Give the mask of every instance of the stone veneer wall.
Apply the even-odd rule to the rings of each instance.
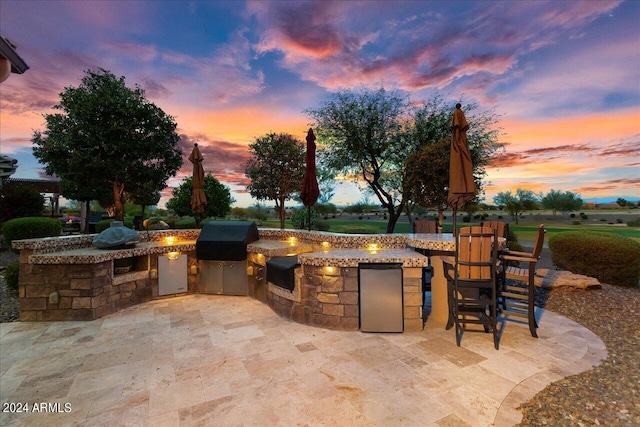
[[[92,320],[127,307],[153,299],[157,292],[157,280],[149,280],[148,270],[113,276],[113,261],[106,261],[98,264],[33,264],[21,263],[19,279],[20,321],[75,320]]]
[[[355,331],[359,330],[359,306],[358,267],[321,267],[304,265],[296,269],[296,289],[292,292],[269,283],[266,295],[266,302],[275,312],[284,317],[289,318],[299,323],[336,330]],[[422,268],[403,268],[404,331],[419,331],[423,329],[422,310]]]

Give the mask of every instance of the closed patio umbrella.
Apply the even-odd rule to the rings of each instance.
[[[205,209],[207,203],[205,194],[203,189],[204,179],[204,172],[202,164],[203,158],[198,148],[198,144],[196,142],[192,151],[189,157],[190,162],[193,164],[193,177],[192,181],[193,185],[193,190],[192,194],[191,205],[196,221],[196,227],[199,228],[201,216]]]
[[[473,176],[473,167],[466,134],[469,127],[460,103],[458,103],[454,112],[452,122],[452,133],[450,162],[449,181],[448,204],[453,210],[453,234],[456,235],[456,224],[457,210],[476,197],[476,188]]]
[[[312,129],[310,127],[306,139],[307,143],[306,148],[306,155],[305,160],[306,164],[303,182],[303,186],[300,197],[304,205],[308,207],[309,220],[308,229],[309,231],[311,228],[311,208],[316,202],[319,196],[319,189],[316,174],[316,150],[315,139],[316,139]]]

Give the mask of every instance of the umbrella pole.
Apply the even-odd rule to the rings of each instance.
[[[454,239],[457,235],[457,209],[455,208],[453,208],[453,227],[452,231]]]
[[[308,231],[312,230],[311,229],[311,206],[308,206]]]

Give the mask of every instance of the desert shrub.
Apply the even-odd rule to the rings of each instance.
[[[17,218],[6,221],[3,225],[2,229],[2,233],[9,247],[11,247],[11,241],[16,240],[58,236],[60,236],[62,229],[62,224],[60,220],[54,218],[34,217],[26,217],[22,218]]]
[[[14,262],[7,265],[5,269],[4,274],[5,282],[8,288],[14,291],[18,291],[19,275],[19,262]]]
[[[635,220],[631,220],[627,222],[627,225],[631,227],[640,227],[640,218],[636,218]]]
[[[572,220],[572,225],[580,225],[581,223],[582,222],[578,220],[574,220],[573,222]]]
[[[602,282],[627,286],[637,286],[640,279],[640,243],[628,238],[614,234],[583,231],[554,234],[549,240],[549,246],[552,252],[552,261],[557,266],[575,273],[597,278]]]

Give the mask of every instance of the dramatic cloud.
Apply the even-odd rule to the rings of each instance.
[[[322,104],[332,91],[366,85],[397,89],[413,100],[426,100],[441,94],[444,100],[477,103],[481,109],[494,108],[501,118],[503,152],[496,156],[487,172],[487,198],[504,189],[528,188],[540,192],[551,188],[584,192],[583,196],[594,197],[616,192],[618,196],[637,197],[640,142],[639,30],[640,9],[634,1],[477,1],[431,2],[405,1],[167,2],[49,1],[3,1],[0,21],[3,35],[13,40],[30,68],[24,75],[13,75],[0,87],[0,152],[19,158],[18,176],[35,177],[44,171],[31,154],[31,134],[44,126],[43,114],[51,113],[65,87],[78,86],[85,70],[103,68],[125,78],[128,87],[141,86],[148,99],[177,120],[185,164],[168,185],[175,186],[192,173],[187,157],[197,141],[205,158],[205,169],[229,186],[240,204],[250,204],[244,172],[249,142],[269,132],[287,132],[303,140],[311,121],[304,111]],[[335,201],[348,202],[362,198],[351,182],[338,181]],[[162,204],[172,190],[164,190]]]

